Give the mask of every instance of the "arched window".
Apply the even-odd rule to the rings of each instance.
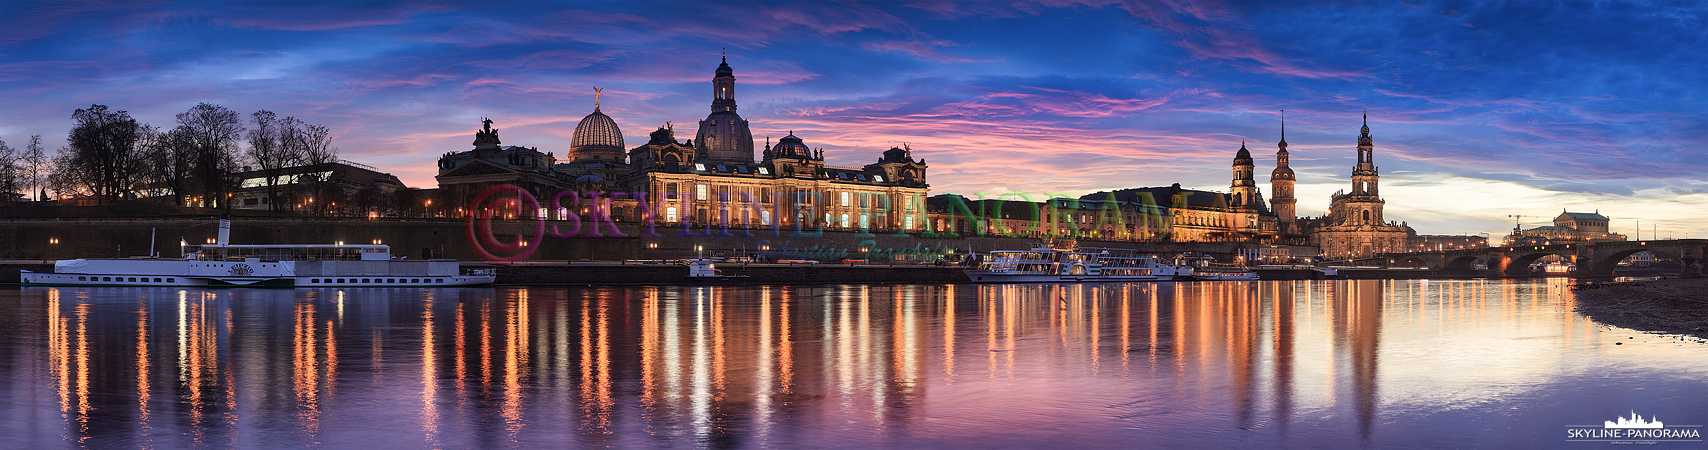
[[[1365,210],[1363,211],[1362,212],[1362,219],[1365,223],[1369,223],[1371,219],[1369,210]]]

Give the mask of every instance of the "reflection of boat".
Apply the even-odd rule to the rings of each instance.
[[[53,273],[21,271],[21,283],[26,285],[123,286],[292,287],[337,287],[341,286],[396,287],[449,286],[491,284],[496,277],[492,269],[461,270],[457,260],[431,260],[409,261],[392,258],[387,245],[299,244],[275,245],[229,245],[230,220],[221,220],[216,244],[183,245],[184,253],[180,258],[73,259],[56,261]]]
[[[691,284],[742,284],[750,277],[746,275],[730,275],[724,274],[715,267],[714,261],[705,259],[689,260],[687,280]]]
[[[1020,251],[1000,250],[988,252],[979,267],[965,271],[971,281],[996,283],[1011,282],[1139,281],[1173,280],[1178,276],[1190,275],[1192,269],[1175,265],[1165,260],[1140,253],[1136,250],[1106,248],[1056,249],[1041,245],[1029,250]]]

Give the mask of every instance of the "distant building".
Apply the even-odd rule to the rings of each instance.
[[[1489,246],[1487,237],[1480,235],[1415,235],[1410,238],[1410,251],[1446,251],[1462,249],[1487,248]]]
[[[350,214],[363,215],[377,211],[393,211],[404,205],[396,205],[399,192],[409,192],[408,188],[395,176],[365,165],[348,161],[282,168],[278,173],[270,191],[266,172],[257,170],[232,174],[239,180],[239,187],[232,195],[232,207],[237,209],[270,210],[274,201],[283,204],[276,210],[287,211],[317,211],[332,214]]]
[[[1553,221],[1554,225],[1523,229],[1515,227],[1513,232],[1506,237],[1507,245],[1542,245],[1627,240],[1625,235],[1609,232],[1609,218],[1596,212],[1588,213],[1562,211]]]
[[[1352,173],[1352,190],[1337,192],[1331,198],[1330,212],[1325,216],[1303,222],[1311,240],[1319,246],[1323,256],[1334,258],[1363,258],[1385,253],[1407,251],[1410,234],[1414,234],[1406,224],[1386,221],[1383,215],[1384,200],[1379,196],[1379,173],[1373,162],[1373,142],[1366,116],[1357,145],[1357,161]]]
[[[661,224],[717,225],[738,228],[786,227],[790,228],[881,231],[920,230],[925,225],[926,163],[904,145],[884,151],[875,163],[856,168],[826,166],[823,149],[813,149],[792,132],[764,148],[761,159],[755,163],[754,144],[749,122],[736,114],[735,77],[726,60],[714,71],[712,113],[700,122],[695,140],[677,141],[673,125],[668,123],[651,133],[647,144],[624,150],[623,136],[614,119],[601,112],[597,93],[594,111],[577,124],[565,163],[559,164],[551,155],[532,148],[501,146],[489,120],[476,134],[474,150],[444,154],[439,161],[441,197],[465,208],[481,190],[504,183],[518,186],[535,196],[546,210],[551,197],[570,190],[582,198],[577,211],[545,211],[552,219],[567,214],[607,216],[619,221],[649,220]],[[637,192],[645,193],[643,199],[630,198]],[[467,214],[459,209],[447,215]]]

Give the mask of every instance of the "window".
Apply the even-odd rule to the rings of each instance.
[[[311,284],[317,284],[321,281],[318,279],[311,279]]]
[[[850,206],[850,192],[844,191],[840,193],[840,206],[846,207]]]
[[[370,279],[361,279],[361,283],[369,283],[371,282]]]
[[[850,216],[847,214],[843,214],[840,216],[841,220],[841,226],[845,228],[850,227]]]
[[[860,227],[863,229],[869,229],[869,214],[860,214]]]
[[[761,168],[758,168],[758,173],[762,175],[769,175],[769,173],[768,168],[763,167],[759,167]]]
[[[666,194],[666,199],[676,199],[678,195],[678,183],[667,183],[665,188]]]
[[[879,175],[873,175],[872,177],[874,182],[880,182],[880,183],[884,181],[883,176]]]
[[[154,282],[162,282],[162,279],[160,278],[154,278]]]
[[[709,194],[708,186],[704,184],[697,184],[696,187],[695,200],[699,201],[703,201],[708,200]]]
[[[694,163],[694,167],[696,171],[700,171],[702,172],[706,170],[704,164],[698,163]]]
[[[171,283],[175,283],[175,278],[166,278],[166,282]]]
[[[769,188],[761,188],[759,193],[761,203],[767,204],[771,203]]]
[[[132,277],[127,280],[130,282],[137,282],[137,278],[133,277]]]
[[[668,207],[666,210],[666,223],[674,223],[679,221],[678,216],[678,211],[677,207]]]
[[[340,284],[341,284],[345,283],[345,279],[336,279],[336,282]]]
[[[78,281],[87,281],[85,278],[87,277],[79,276],[78,279]]]
[[[442,279],[435,279],[434,283],[442,283],[445,281]]]
[[[768,210],[761,210],[761,221],[762,225],[767,226],[771,225],[771,216]]]
[[[904,228],[911,231],[914,227],[914,219],[912,216],[904,217]]]
[[[827,226],[833,225],[835,223],[832,221],[832,217],[831,214],[827,212],[825,215],[824,221]]]

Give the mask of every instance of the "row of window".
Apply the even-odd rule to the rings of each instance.
[[[150,282],[148,277],[141,277],[139,281],[139,277],[128,277],[128,281],[126,277],[91,277],[79,276],[77,281],[119,282]],[[152,278],[153,282],[158,283],[165,282],[170,283],[175,282],[175,278]]]
[[[429,283],[444,283],[444,279],[399,279],[389,278],[381,279],[377,278],[371,279],[366,278],[360,279],[351,278],[349,279],[340,279],[328,278],[322,279],[318,278],[314,278],[309,280],[311,284],[335,284],[356,283],[389,284],[406,283],[410,284]]]
[[[415,278],[403,279],[390,278],[356,279],[315,278],[310,280],[310,284],[337,284],[352,283],[390,284],[405,283],[417,284],[422,283],[444,283],[444,279],[419,279]],[[122,282],[150,282],[150,277],[93,277],[79,276],[77,281]],[[175,283],[175,278],[170,277],[164,278],[152,278],[152,282],[159,283]]]

